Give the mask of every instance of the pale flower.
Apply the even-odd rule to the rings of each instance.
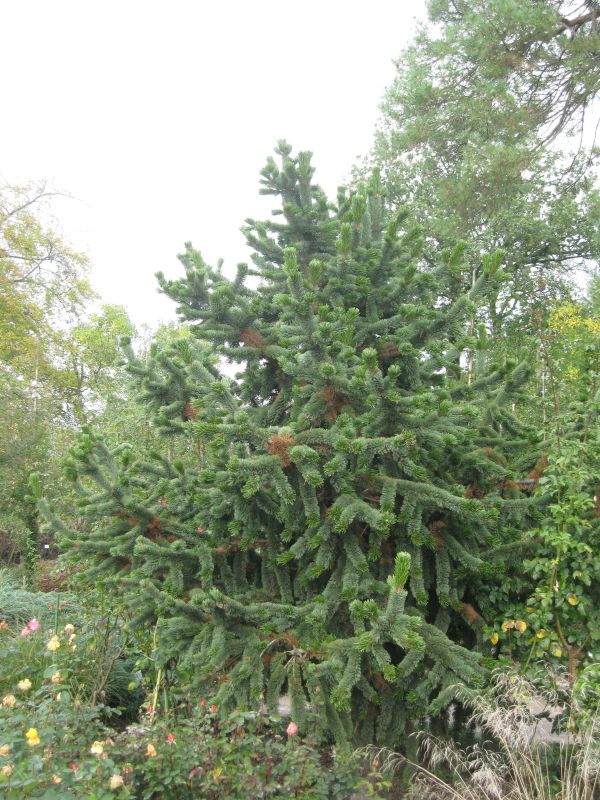
[[[28,679],[24,679],[20,681],[19,681],[17,685],[18,689],[21,691],[25,692],[29,690],[31,688],[32,684],[30,680]]]
[[[68,643],[69,645],[73,645],[73,643],[76,637],[76,634],[72,633],[71,633],[68,638]]]
[[[9,708],[13,708],[16,704],[16,700],[15,696],[11,694],[7,694],[7,695],[3,697],[2,704],[7,707]]]
[[[54,652],[60,648],[60,641],[57,635],[53,635],[47,645],[47,651]]]
[[[119,774],[115,774],[110,777],[109,786],[112,791],[117,790],[123,786],[124,782],[123,777]]]
[[[64,630],[67,635],[70,635],[74,633],[75,629],[74,625],[70,623],[69,622],[66,626],[65,624]]]
[[[56,671],[51,677],[51,683],[56,684],[60,683],[61,679],[60,671]]]
[[[54,774],[52,778],[53,783],[56,785],[60,784],[62,781],[61,777],[57,774]]]
[[[27,626],[31,632],[35,632],[40,629],[40,622],[35,618],[34,618],[28,622]]]
[[[10,749],[9,745],[5,744],[1,746],[0,747],[0,757],[5,757],[9,754],[10,750]]]
[[[29,627],[27,627],[27,626],[23,628],[20,633],[21,637],[25,637],[29,636],[32,632]]]
[[[13,765],[7,764],[0,769],[0,773],[6,778],[10,777],[13,771]]]
[[[146,750],[146,755],[149,757],[154,757],[158,754],[157,753],[156,749],[152,743],[148,743]]]
[[[94,741],[91,746],[90,751],[91,754],[96,755],[100,755],[104,752],[103,743],[99,741]]]

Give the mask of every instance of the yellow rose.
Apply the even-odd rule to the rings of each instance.
[[[0,757],[5,757],[9,754],[10,750],[10,749],[9,745],[5,744],[1,746],[0,747]]]
[[[570,593],[572,594],[567,595],[567,601],[571,606],[575,606],[578,604],[579,600],[576,594],[574,593]]]
[[[116,790],[122,787],[124,783],[123,777],[119,774],[115,774],[111,776],[109,782],[109,786],[112,791]]]
[[[16,699],[14,695],[10,694],[9,694],[5,696],[4,696],[2,701],[3,705],[9,708],[13,708],[14,707],[16,703]]]
[[[54,774],[52,778],[53,783],[56,785],[60,784],[62,781],[61,777],[57,774]]]
[[[498,642],[499,641],[499,637],[497,633],[495,632],[491,634],[490,639],[491,644],[495,646]]]
[[[515,621],[514,626],[516,630],[520,633],[524,633],[527,629],[527,623],[524,621],[519,619]]]
[[[32,684],[30,680],[28,679],[24,679],[20,681],[19,681],[17,685],[18,689],[21,691],[25,692],[29,690],[31,688]]]
[[[539,639],[543,638],[545,634],[545,630],[541,629],[537,631],[536,636]]]
[[[30,728],[26,733],[27,742],[30,747],[34,747],[40,744],[41,742],[36,728]]]
[[[54,635],[50,640],[47,645],[47,650],[51,652],[54,652],[60,648],[60,641],[58,637],[59,636]]]
[[[10,777],[13,771],[13,765],[7,764],[1,768],[0,772],[3,776],[7,778]]]
[[[507,620],[502,623],[502,631],[505,632],[514,628],[515,626],[515,621],[513,620]]]
[[[100,755],[104,752],[103,743],[99,741],[94,741],[91,746],[90,751],[91,754],[96,755]]]
[[[51,677],[51,683],[56,684],[60,683],[61,679],[60,671],[56,671]]]
[[[152,743],[148,743],[146,750],[146,755],[149,757],[154,757],[157,755],[157,751]]]

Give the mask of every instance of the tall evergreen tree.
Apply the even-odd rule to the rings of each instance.
[[[69,466],[85,513],[94,523],[87,535],[61,528],[74,554],[88,558],[89,576],[111,575],[132,594],[139,621],[156,619],[164,658],[175,658],[199,688],[221,706],[266,706],[275,710],[282,692],[291,695],[292,715],[302,731],[311,727],[340,741],[397,743],[408,718],[439,711],[454,697],[457,684],[477,682],[485,672],[474,648],[477,613],[470,585],[486,571],[501,517],[518,514],[525,500],[506,498],[507,472],[502,452],[522,446],[524,431],[508,410],[527,368],[505,364],[489,374],[466,376],[460,368],[463,349],[482,345],[469,335],[466,321],[486,284],[501,280],[500,253],[485,258],[482,273],[469,292],[449,303],[448,285],[461,282],[463,247],[441,255],[433,269],[423,269],[419,261],[423,237],[404,211],[386,224],[378,176],[351,195],[341,190],[334,206],[314,182],[309,152],[293,156],[289,145],[282,141],[262,172],[262,193],[281,198],[281,207],[267,223],[248,219],[244,231],[253,253],[253,267],[240,263],[233,281],[211,266],[189,244],[181,258],[186,276],[171,282],[159,274],[161,289],[174,300],[196,336],[155,348],[143,364],[129,351],[130,365],[157,426],[169,435],[186,437],[196,464],[185,466],[158,454],[139,461],[128,444],[111,450],[89,430],[82,435]],[[223,359],[242,366],[234,380],[222,371]],[[40,503],[51,524],[61,526],[45,503]]]
[[[567,0],[427,0],[428,21],[398,59],[395,79],[386,91],[371,161],[380,168],[390,206],[409,204],[416,219],[425,226],[432,253],[465,239],[472,278],[482,273],[481,254],[501,247],[505,252],[504,270],[511,276],[499,290],[491,285],[480,305],[477,316],[490,329],[493,343],[512,353],[523,353],[547,308],[568,297],[575,277],[600,256],[599,239],[600,202],[595,180],[596,151],[587,142],[565,136],[580,131],[598,93],[600,40],[595,2],[572,3]],[[590,113],[585,132],[593,135],[596,121]]]

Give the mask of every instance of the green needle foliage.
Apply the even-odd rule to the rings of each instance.
[[[129,350],[130,367],[157,428],[188,443],[185,464],[158,455],[137,461],[129,444],[110,449],[89,430],[82,434],[69,468],[93,531],[85,535],[60,527],[76,558],[85,557],[89,578],[111,575],[130,593],[140,623],[158,620],[158,637],[164,660],[175,659],[183,673],[221,708],[266,706],[275,711],[282,693],[290,695],[292,714],[302,733],[309,729],[340,741],[398,743],[408,719],[439,712],[456,694],[457,684],[479,682],[485,670],[473,648],[477,615],[469,589],[473,576],[486,573],[486,549],[498,540],[499,520],[520,513],[527,501],[507,497],[504,455],[526,443],[522,428],[508,410],[528,372],[526,366],[507,365],[466,378],[460,354],[479,343],[467,325],[474,304],[490,281],[501,281],[499,252],[484,260],[485,268],[469,292],[450,302],[448,286],[461,280],[463,247],[442,255],[433,268],[423,269],[419,259],[424,236],[403,211],[386,224],[378,176],[349,196],[341,190],[334,206],[314,182],[309,152],[293,156],[289,145],[282,141],[262,172],[262,193],[280,197],[281,207],[267,223],[248,219],[244,230],[253,254],[253,267],[241,263],[232,281],[188,245],[181,259],[186,276],[171,282],[159,274],[161,289],[176,302],[194,335],[155,347],[143,363]],[[235,380],[223,366],[225,360],[241,366]],[[41,508],[55,526],[62,526],[44,502]]]
[[[531,334],[548,308],[571,294],[574,277],[598,259],[600,206],[594,167],[598,148],[582,146],[582,141],[565,136],[580,130],[589,115],[584,142],[592,139],[596,122],[590,112],[600,87],[600,44],[597,3],[565,0],[427,0],[428,19],[397,61],[395,78],[386,91],[370,162],[380,167],[391,207],[409,203],[414,217],[426,226],[428,248],[451,248],[458,239],[468,242],[465,254],[473,279],[481,275],[481,254],[501,248],[506,252],[503,268],[508,277],[501,287],[491,284],[478,304],[477,319],[487,325],[495,352],[508,352],[520,360],[531,343]]]

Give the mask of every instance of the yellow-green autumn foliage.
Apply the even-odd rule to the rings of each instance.
[[[50,213],[50,199],[52,195],[43,185],[18,187],[6,185],[0,187],[0,363],[10,366],[25,377],[31,377],[47,368],[51,359],[51,351],[56,339],[56,322],[72,318],[93,295],[87,276],[87,260],[85,256],[72,250],[59,235]]]
[[[571,301],[563,303],[551,312],[548,319],[548,338],[557,392],[562,401],[570,398],[574,399],[581,392],[594,395],[598,386],[598,374],[600,367],[600,317],[590,305]]]

